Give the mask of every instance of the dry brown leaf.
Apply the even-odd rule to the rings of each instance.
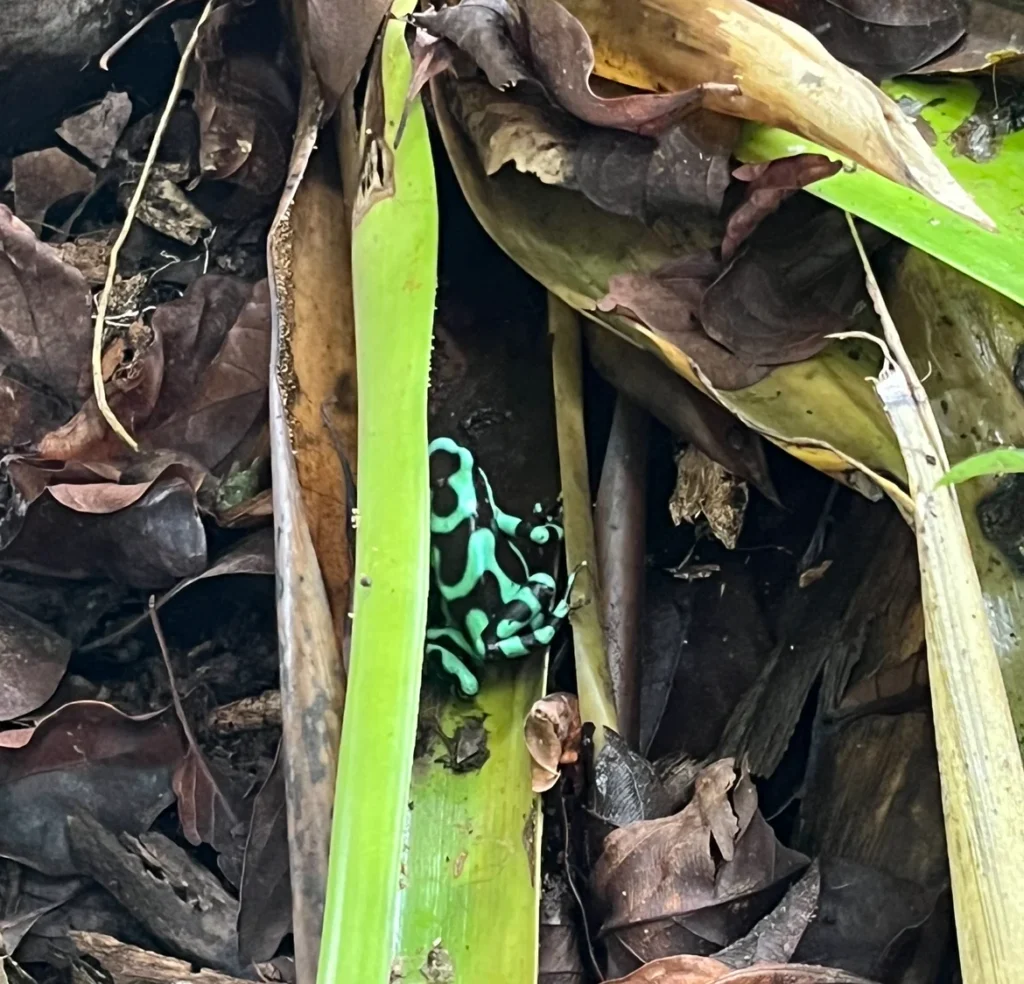
[[[562,692],[549,695],[535,702],[528,713],[524,726],[526,744],[532,760],[532,787],[535,792],[543,792],[552,788],[557,782],[561,774],[559,766],[575,763],[578,759],[582,736],[582,726],[577,696]]]
[[[703,514],[717,539],[729,549],[736,549],[750,495],[745,481],[734,476],[692,444],[677,457],[677,481],[668,505],[672,522],[679,526],[684,521],[692,524]]]
[[[125,92],[108,92],[100,102],[81,113],[67,118],[57,129],[58,135],[100,168],[106,167],[110,162],[115,147],[131,116],[132,102]]]
[[[58,148],[53,147],[30,152],[15,157],[12,163],[12,179],[16,215],[38,234],[47,211],[54,204],[73,195],[85,195],[92,189],[95,180],[92,171]]]
[[[989,229],[995,226],[934,155],[921,135],[897,105],[867,79],[836,61],[813,35],[790,21],[744,0],[631,0],[566,0],[566,7],[579,18],[595,42],[596,72],[616,81],[654,91],[684,89],[701,81],[738,86],[740,92],[718,89],[704,93],[704,106],[719,112],[790,130],[840,153],[890,179],[918,191]]]
[[[693,799],[680,813],[661,819],[636,822],[609,833],[594,871],[594,887],[607,912],[601,931],[614,966],[628,968],[624,953],[633,964],[710,945],[721,947],[743,935],[782,896],[782,884],[808,863],[805,857],[782,846],[758,810],[756,789],[746,772],[737,775],[732,759],[723,759],[705,769],[697,776]]]
[[[82,367],[88,364],[92,330],[90,289],[79,271],[63,263],[54,249],[38,241],[32,231],[5,206],[0,205],[0,363],[14,365],[68,402],[73,401],[78,393]]]

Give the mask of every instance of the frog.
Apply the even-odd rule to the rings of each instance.
[[[569,597],[577,571],[571,572],[564,594],[558,598],[555,579],[549,572],[531,571],[522,550],[528,543],[542,547],[562,541],[563,529],[536,505],[534,518],[526,519],[507,513],[497,503],[489,480],[470,450],[448,437],[437,437],[428,446],[430,477],[431,586],[439,623],[427,627],[425,654],[445,671],[463,697],[470,698],[480,692],[478,669],[488,661],[519,658],[548,646],[570,610]]]

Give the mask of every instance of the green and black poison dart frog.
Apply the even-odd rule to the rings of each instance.
[[[476,695],[480,684],[471,666],[490,660],[521,657],[550,643],[569,610],[568,597],[575,575],[570,576],[565,596],[556,602],[556,583],[550,573],[531,573],[516,540],[542,545],[562,539],[562,527],[550,522],[533,522],[507,514],[496,503],[486,474],[476,465],[472,453],[451,439],[440,437],[429,443],[431,495],[431,579],[442,624],[427,628],[426,650],[456,682],[463,696]]]

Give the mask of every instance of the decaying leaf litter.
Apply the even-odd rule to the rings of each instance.
[[[786,128],[987,228],[996,225],[930,150],[929,106],[896,105],[871,83],[904,73],[975,72],[981,101],[954,144],[979,164],[1017,152],[1020,10],[986,0],[900,5],[661,0],[636,8],[614,0],[465,0],[408,16],[409,97],[427,103],[439,189],[442,248],[428,427],[475,452],[501,506],[549,497],[549,462],[560,456],[569,559],[581,558],[568,630],[553,637],[545,697],[521,716],[544,823],[521,830],[539,910],[505,914],[532,921],[540,951],[523,981],[957,981],[959,970],[935,748],[922,606],[902,461],[866,378],[878,374],[879,353],[849,332],[879,332],[844,213],[800,191],[844,167],[821,152],[752,164],[737,159],[743,119]],[[0,206],[2,514],[0,518],[0,798],[6,801],[0,927],[7,976],[171,980],[190,964],[212,978],[313,979],[325,882],[328,778],[309,783],[304,759],[334,768],[352,571],[350,518],[359,494],[355,407],[351,345],[346,224],[359,200],[354,122],[383,65],[369,56],[387,5],[344,11],[317,2],[289,17],[262,0],[248,5],[166,5],[110,56],[103,89],[66,99],[57,119],[14,129],[1,149],[9,180]],[[1018,443],[1020,310],[861,221],[858,231],[928,388],[950,456]],[[1023,671],[1014,655],[1020,535],[1012,518],[1017,480],[981,479],[960,495],[985,592],[1007,607],[994,632],[1019,729]],[[448,735],[447,686],[428,665],[414,773],[431,760],[455,782],[499,768],[497,716],[455,703],[461,725]],[[429,953],[395,952],[401,979],[458,980],[457,928],[435,925]],[[545,294],[528,273],[569,306],[555,317],[554,410],[547,402]],[[296,625],[323,625],[318,664],[295,676]],[[160,54],[161,75],[132,66],[135,48]],[[852,488],[842,488],[778,451],[777,443]],[[324,724],[304,731],[297,716],[311,706]],[[484,668],[481,686],[515,671],[512,666]],[[90,367],[101,298],[98,379]],[[110,427],[111,414],[139,446],[133,451]],[[276,573],[288,586],[273,621]],[[304,742],[290,760],[281,729]],[[472,858],[446,858],[456,880]],[[565,335],[572,308],[588,319]],[[511,782],[531,782],[524,757]]]

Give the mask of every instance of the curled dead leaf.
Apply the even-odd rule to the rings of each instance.
[[[692,801],[679,813],[662,819],[639,821],[609,833],[594,872],[594,888],[607,913],[601,929],[614,969],[627,969],[641,962],[710,946],[721,947],[743,935],[779,900],[789,879],[807,865],[807,858],[780,845],[758,809],[756,789],[746,772],[737,774],[731,759],[723,759],[704,769],[697,777]]]
[[[750,495],[745,481],[736,477],[693,444],[677,457],[677,479],[669,504],[669,512],[674,524],[679,525],[683,522],[694,523],[703,514],[717,539],[729,549],[736,549]]]
[[[800,189],[814,182],[835,175],[841,168],[841,164],[819,154],[802,154],[765,163],[742,165],[733,172],[734,177],[747,183],[744,192],[744,201],[730,214],[721,249],[722,259],[728,263],[741,243],[745,241],[764,218],[778,209],[782,202]]]
[[[532,760],[532,787],[534,792],[543,792],[552,788],[557,782],[561,774],[559,766],[575,763],[578,759],[582,736],[582,726],[577,696],[562,692],[549,695],[535,702],[527,715],[524,726],[526,744]]]

